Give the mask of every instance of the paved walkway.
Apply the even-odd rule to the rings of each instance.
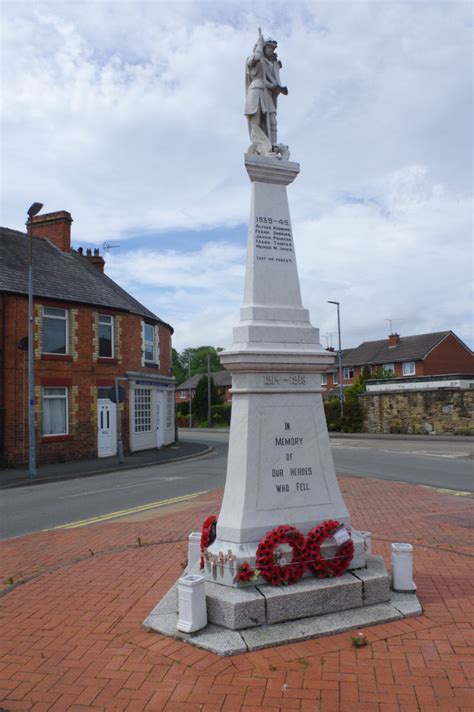
[[[222,658],[142,629],[142,621],[180,573],[185,558],[189,531],[198,529],[207,514],[219,512],[220,490],[174,507],[111,522],[74,529],[49,531],[2,542],[1,581],[5,596],[0,599],[3,621],[0,643],[0,709],[73,712],[108,710],[186,712],[326,712],[465,711],[474,709],[474,519],[472,498],[457,497],[414,485],[341,477],[340,482],[355,527],[373,531],[374,552],[390,561],[390,541],[411,541],[414,546],[415,578],[425,615],[364,630],[370,644],[355,651],[348,633],[227,658]]]
[[[209,451],[209,447],[205,444],[197,442],[184,442],[179,440],[171,445],[162,448],[141,451],[124,455],[123,463],[119,464],[117,456],[104,458],[87,459],[42,465],[37,468],[37,474],[35,478],[29,478],[28,468],[0,469],[0,489],[27,485],[82,477],[144,467],[171,462],[181,459],[188,459]]]

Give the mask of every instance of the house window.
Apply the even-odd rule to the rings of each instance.
[[[58,354],[67,354],[68,350],[67,346],[68,342],[68,311],[64,309],[48,307],[43,307],[43,353]]]
[[[333,385],[337,385],[338,383],[338,374],[339,373],[335,372],[332,374],[333,380]]]
[[[395,368],[394,363],[387,363],[383,364],[383,371],[385,375],[389,375],[390,374],[394,375],[395,373]]]
[[[171,429],[173,424],[174,404],[174,399],[173,395],[174,395],[172,391],[167,391],[167,418],[166,425],[167,429]]]
[[[402,367],[403,376],[406,376],[415,375],[416,370],[415,367],[415,362],[413,361],[405,362],[403,362]]]
[[[326,386],[327,384],[327,375],[328,374],[325,373],[321,374],[321,384],[322,386]]]
[[[146,323],[143,323],[144,360],[145,362],[156,363],[156,351],[155,330],[154,326]]]
[[[53,387],[49,388],[43,388],[43,436],[56,435],[64,435],[68,434],[68,389],[65,387]]]
[[[354,375],[354,371],[353,367],[344,367],[344,380],[349,380],[353,379]]]
[[[151,432],[151,391],[148,389],[142,389],[136,388],[134,394],[134,429],[136,433]]]
[[[99,344],[99,358],[112,358],[114,354],[114,321],[112,316],[99,314],[98,328]]]
[[[188,396],[188,391],[184,390],[180,390],[179,393],[179,399],[183,400],[187,400]]]

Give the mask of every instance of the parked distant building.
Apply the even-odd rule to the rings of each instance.
[[[451,330],[433,333],[402,337],[398,334],[391,334],[388,339],[364,342],[355,348],[342,350],[343,386],[351,386],[366,368],[375,374],[381,370],[392,374],[396,379],[407,380],[416,377],[450,375],[459,376],[463,374],[470,375],[474,373],[474,354]],[[337,362],[327,373],[322,375],[322,387],[328,392],[339,385]]]
[[[231,390],[231,375],[229,371],[222,371],[210,373],[216,387],[218,396],[222,401],[224,403],[230,402],[232,398]],[[191,397],[194,397],[196,386],[203,376],[207,376],[206,372],[200,374],[196,374],[186,381],[176,387],[176,403],[189,402],[189,393],[191,389]]]
[[[171,372],[171,338],[173,329],[104,274],[104,260],[97,250],[71,250],[71,215],[64,211],[33,217],[35,410],[37,461],[42,462],[114,455],[117,450],[116,425],[116,406],[109,398],[110,389],[118,382],[125,392],[125,399],[120,409],[124,448],[132,451],[163,446],[174,440],[174,379]],[[29,239],[25,233],[0,227],[0,464],[17,465],[28,461],[27,333],[28,329],[28,261]]]

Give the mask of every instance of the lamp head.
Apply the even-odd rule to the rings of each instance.
[[[43,204],[38,202],[34,202],[30,207],[27,212],[27,213],[30,219],[31,218],[37,214],[43,208]]]

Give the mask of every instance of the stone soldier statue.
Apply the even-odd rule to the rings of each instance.
[[[277,99],[279,94],[288,95],[287,87],[281,85],[279,71],[282,66],[275,52],[278,43],[271,39],[264,40],[260,27],[259,34],[253,53],[246,61],[246,100],[245,113],[248,119],[249,132],[252,143],[249,149],[249,153],[267,154],[272,153],[283,153],[286,147],[279,146],[277,142]]]

